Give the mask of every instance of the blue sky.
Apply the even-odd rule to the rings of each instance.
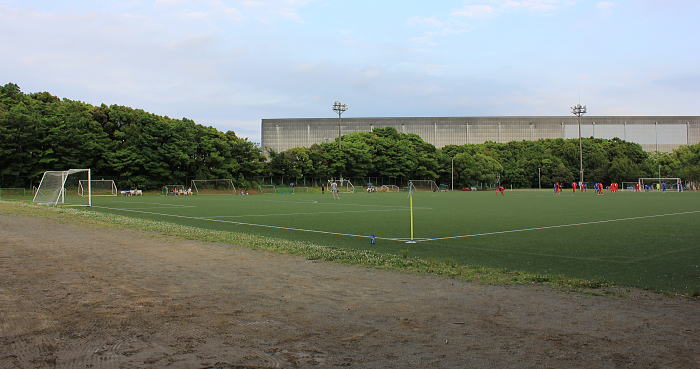
[[[308,117],[333,117],[330,106],[337,99],[350,105],[346,117],[395,116],[568,115],[568,107],[582,99],[592,115],[699,115],[700,94],[700,1],[486,0],[406,1],[238,0],[0,1],[0,83],[15,82],[26,92],[48,91],[59,96],[87,102],[126,105],[177,118],[185,117],[259,141],[261,118]]]

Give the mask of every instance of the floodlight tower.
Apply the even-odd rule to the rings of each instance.
[[[571,112],[578,117],[578,126],[579,148],[580,170],[580,182],[583,183],[584,178],[584,174],[582,156],[582,149],[581,126],[581,116],[586,113],[587,113],[587,109],[586,105],[581,105],[580,103],[576,105],[571,107]]]
[[[335,101],[332,107],[333,111],[335,111],[338,115],[338,128],[339,146],[341,146],[342,139],[341,136],[341,114],[346,111],[348,110],[348,106],[345,104],[343,104],[339,101]]]

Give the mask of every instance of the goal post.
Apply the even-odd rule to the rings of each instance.
[[[398,186],[394,185],[383,185],[380,187],[380,191],[383,192],[399,192],[400,190],[400,188]]]
[[[43,174],[42,179],[33,198],[33,202],[53,206],[92,206],[92,198],[91,173],[90,169],[70,169],[63,171],[47,171]]]
[[[92,196],[118,196],[119,192],[114,181],[112,180],[91,180],[90,183]],[[79,180],[79,195],[84,196],[87,194],[88,180]]]
[[[624,191],[635,191],[636,189],[636,185],[640,184],[638,183],[640,182],[621,182],[622,187],[621,190]]]
[[[676,177],[650,177],[648,178],[639,178],[639,183],[642,190],[647,191],[649,190],[654,191],[675,191],[679,192],[682,191],[682,182],[680,178]]]
[[[201,195],[224,195],[236,194],[236,189],[231,179],[210,179],[202,180],[196,179],[191,181],[191,187],[194,194]]]
[[[265,194],[265,193],[272,194],[276,193],[276,186],[274,185],[259,185],[258,188],[260,193]]]
[[[338,190],[338,192],[343,193],[354,193],[355,191],[355,187],[350,180],[341,178],[339,179],[334,179],[332,178],[327,181],[327,188],[331,188],[332,183],[336,183]]]
[[[437,192],[441,191],[439,187],[434,180],[409,180],[409,191],[416,191]]]

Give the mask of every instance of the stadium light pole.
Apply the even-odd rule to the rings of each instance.
[[[538,168],[538,187],[541,191],[541,168]]]
[[[451,159],[451,191],[454,191],[454,155]]]
[[[584,179],[584,174],[582,158],[582,149],[581,126],[581,116],[586,113],[587,113],[587,109],[586,105],[581,105],[580,103],[571,107],[571,112],[578,117],[578,128],[579,148],[580,170],[580,182],[583,183]]]
[[[335,101],[332,107],[333,111],[335,111],[338,115],[338,128],[339,146],[342,147],[341,142],[342,142],[341,133],[341,117],[342,113],[348,110],[348,108],[347,104],[343,104],[339,101]]]

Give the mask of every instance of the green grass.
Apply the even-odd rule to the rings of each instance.
[[[316,194],[176,197],[150,196],[131,198],[95,198],[93,211],[186,226],[196,229],[219,231],[256,237],[301,243],[326,246],[350,252],[385,255],[392,260],[417,260],[445,271],[437,274],[464,274],[463,269],[497,271],[507,276],[522,275],[529,282],[563,280],[590,281],[590,286],[606,283],[690,295],[697,294],[700,288],[700,193],[619,193],[596,196],[591,192],[573,194],[568,191],[556,197],[549,191],[513,191],[502,197],[490,192],[418,193],[414,196],[415,236],[419,242],[407,245],[403,240],[409,236],[408,200],[406,193],[359,193],[343,195],[341,200],[335,201],[328,195]],[[536,227],[557,226],[635,217],[649,217],[544,229],[437,240],[422,239],[518,230]],[[236,222],[337,233],[341,235],[262,227]],[[369,245],[370,234],[380,237],[376,245]],[[650,216],[684,212],[690,213],[654,217]]]

